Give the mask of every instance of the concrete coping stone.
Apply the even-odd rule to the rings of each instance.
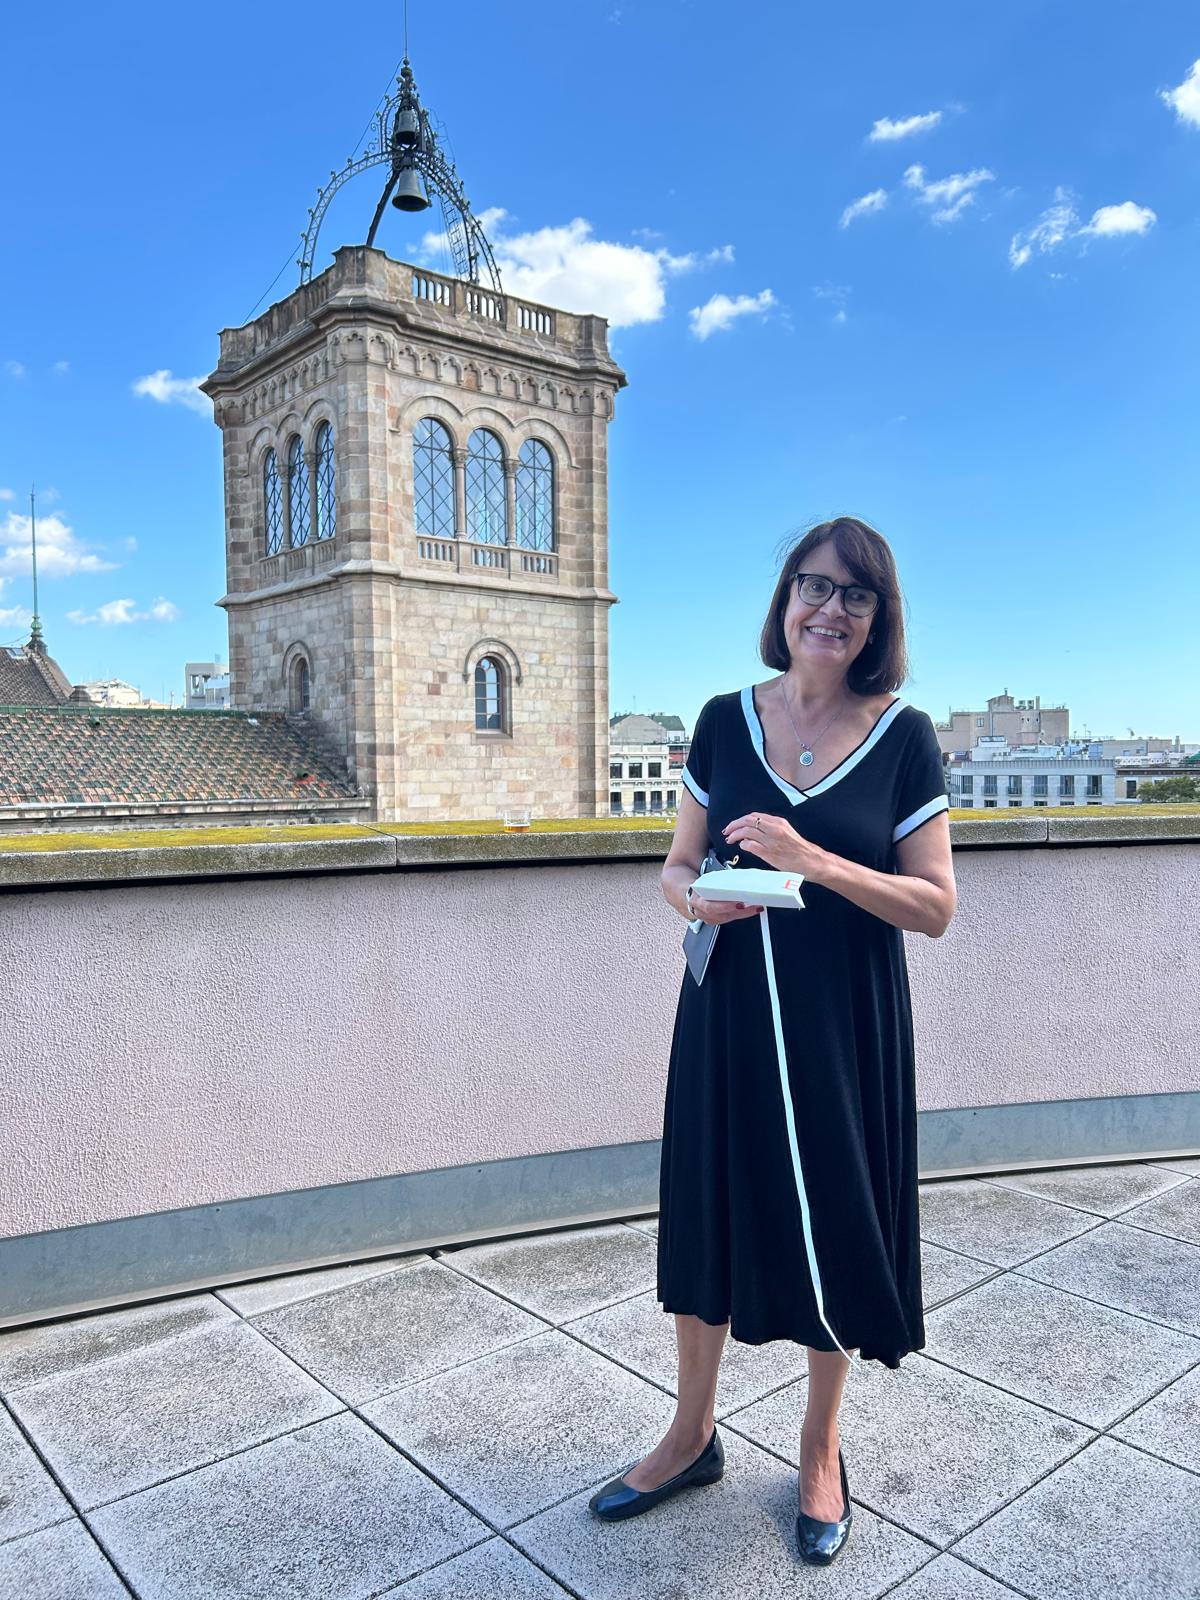
[[[557,829],[546,825],[530,833],[415,834],[357,825],[311,827],[301,824],[256,829],[189,829],[187,839],[147,842],[145,830],[125,845],[118,830],[101,843],[93,834],[74,842],[71,835],[0,835],[0,889],[44,888],[57,886],[327,872],[502,867],[663,860],[670,846],[671,829],[663,826],[594,829],[563,824]],[[1082,845],[1109,846],[1170,841],[1200,843],[1200,813],[1178,815],[954,818],[951,822],[952,845],[957,849]],[[246,840],[248,830],[262,836]]]

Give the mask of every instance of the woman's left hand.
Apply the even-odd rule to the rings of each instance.
[[[810,882],[820,883],[824,868],[833,858],[827,851],[800,836],[784,818],[761,812],[754,812],[733,820],[722,830],[728,845],[742,845],[751,853],[777,870],[798,873]]]

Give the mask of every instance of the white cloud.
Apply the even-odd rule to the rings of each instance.
[[[63,375],[69,372],[70,368],[70,363],[66,360],[55,361],[52,370],[57,375]]]
[[[1108,238],[1147,232],[1158,219],[1152,210],[1129,201],[1096,209],[1088,223],[1081,225],[1076,205],[1069,191],[1060,187],[1055,193],[1053,202],[1030,228],[1013,236],[1009,249],[1010,264],[1015,269],[1025,266],[1035,253],[1050,253],[1071,240],[1093,238]]]
[[[928,181],[923,165],[915,164],[905,170],[903,181],[916,195],[921,202],[933,208],[932,221],[940,225],[955,221],[974,201],[977,190],[983,183],[994,180],[994,175],[989,169],[974,169],[966,173],[953,174],[938,180]]]
[[[665,248],[595,239],[591,224],[578,216],[567,224],[505,235],[504,227],[509,215],[500,207],[482,212],[480,222],[490,239],[505,290],[523,299],[579,312],[604,315],[613,329],[656,321],[666,313],[666,280],[711,265],[733,262],[734,246],[726,244],[702,253],[673,254]],[[429,265],[446,257],[448,245],[445,233],[431,231],[422,238],[418,258]],[[652,230],[640,229],[642,238],[658,237]]]
[[[1131,201],[1121,203],[1105,206],[1095,211],[1089,223],[1080,230],[1080,235],[1089,235],[1097,237],[1112,237],[1127,234],[1144,234],[1157,220],[1155,212],[1147,207],[1140,206]]]
[[[15,499],[15,493],[12,489],[6,488],[0,488],[0,502],[7,502]]]
[[[840,227],[845,229],[858,217],[882,210],[886,206],[888,197],[885,189],[880,188],[870,192],[852,202],[843,210],[840,220]]]
[[[112,570],[115,564],[91,552],[76,537],[70,526],[57,514],[39,517],[37,525],[39,575],[46,577],[69,576],[78,572],[98,572]],[[25,575],[31,573],[31,518],[10,510],[0,524],[0,573]]]
[[[184,378],[175,378],[169,369],[161,369],[134,381],[132,388],[137,396],[146,396],[162,404],[179,404],[205,415],[211,414],[211,402],[199,390],[200,377]]]
[[[895,120],[885,117],[875,121],[868,137],[869,142],[888,142],[900,140],[936,127],[942,120],[943,113],[938,111]]]
[[[763,316],[778,303],[770,289],[765,289],[756,296],[742,295],[732,298],[723,294],[714,294],[703,306],[692,308],[689,313],[690,330],[697,339],[705,340],[714,332],[727,330],[738,318],[754,314]]]
[[[844,324],[848,319],[847,303],[851,291],[849,287],[830,284],[812,288],[814,296],[828,303],[831,309],[831,320],[836,324]]]
[[[1012,266],[1018,268],[1027,264],[1034,252],[1046,253],[1057,248],[1078,229],[1078,217],[1070,192],[1060,186],[1055,192],[1053,203],[1040,216],[1031,228],[1013,236],[1009,249],[1009,259]]]
[[[21,362],[10,359],[4,362],[4,367],[7,374],[15,379],[22,379],[26,374],[26,368]]]
[[[33,614],[24,607],[18,606],[11,608],[0,608],[0,630],[17,629],[24,629],[30,626]]]
[[[67,613],[68,620],[77,625],[98,624],[104,626],[126,625],[145,621],[172,622],[178,619],[180,612],[174,604],[159,596],[146,611],[137,610],[133,598],[121,598],[100,605],[95,613],[87,614],[79,610],[73,610]]]
[[[1200,60],[1196,60],[1192,65],[1181,83],[1173,89],[1160,92],[1160,98],[1175,111],[1180,122],[1200,129]]]

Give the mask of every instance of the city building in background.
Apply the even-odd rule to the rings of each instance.
[[[608,606],[607,432],[625,376],[608,353],[606,321],[519,300],[504,292],[487,239],[441,153],[406,60],[396,93],[378,116],[373,142],[354,170],[377,160],[390,174],[365,243],[336,249],[332,265],[314,277],[316,230],[342,173],[323,190],[305,239],[299,287],[250,323],[221,333],[219,367],[204,383],[223,437],[229,648],[233,707],[277,709],[312,720],[384,820],[491,819],[512,806],[529,806],[535,817],[597,816],[608,810]],[[404,211],[424,210],[432,189],[442,199],[457,278],[396,261],[371,246],[387,198]]]
[[[228,667],[219,661],[211,662],[188,662],[185,667],[185,693],[184,704],[187,709],[206,710],[224,710],[230,708],[230,675]]]
[[[1005,689],[1002,694],[989,698],[985,710],[950,710],[948,722],[934,722],[943,754],[965,754],[983,739],[1000,737],[1012,745],[1060,745],[1070,738],[1070,715],[1067,706],[1043,706],[1040,697],[1017,701]]]
[[[632,713],[612,717],[609,732],[609,815],[653,814],[673,812],[678,808],[683,769],[690,745],[681,718],[667,714],[644,715]]]
[[[1006,741],[994,737],[965,756],[951,757],[946,768],[951,809],[1002,809],[1113,804],[1118,798],[1115,760],[1092,755],[1078,745],[1010,747]]]
[[[161,702],[155,702],[144,697],[140,689],[124,680],[117,678],[109,678],[100,680],[93,680],[76,685],[70,698],[74,703],[99,705],[129,709],[163,709]]]

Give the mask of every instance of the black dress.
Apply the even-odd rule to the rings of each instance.
[[[657,1294],[665,1311],[693,1314],[751,1345],[784,1338],[822,1350],[853,1350],[892,1367],[924,1344],[919,1247],[914,1053],[907,969],[902,932],[822,885],[803,884],[804,910],[772,910],[721,926],[702,986],[684,971],[671,1046],[661,1163]],[[709,843],[724,861],[738,853],[740,865],[769,866],[741,845],[728,846],[720,830],[732,819],[753,811],[785,816],[801,836],[834,853],[880,871],[896,871],[894,845],[948,807],[940,748],[930,717],[899,699],[891,703],[862,742],[829,774],[802,792],[770,769],[751,688],[710,698],[699,715],[683,780],[707,813]]]

